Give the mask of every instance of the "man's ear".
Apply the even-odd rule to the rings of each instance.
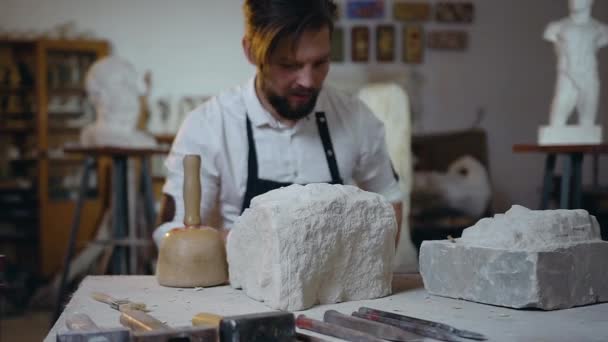
[[[243,37],[242,40],[242,44],[245,56],[246,56],[248,60],[252,65],[256,65],[255,59],[252,52],[251,47],[251,42],[247,37]]]

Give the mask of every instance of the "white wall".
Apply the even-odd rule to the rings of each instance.
[[[387,65],[346,63],[334,66],[330,75],[331,82],[357,84],[362,80],[383,78],[387,74],[403,83],[409,90],[419,120],[416,127],[419,132],[439,131],[466,128],[472,123],[478,110],[485,110],[486,118],[482,125],[488,131],[492,179],[496,193],[495,202],[497,210],[503,210],[514,202],[535,208],[538,202],[543,160],[540,155],[515,155],[510,150],[514,143],[535,142],[537,125],[546,122],[555,79],[555,59],[551,45],[540,38],[546,23],[567,14],[567,0],[476,0],[476,16],[474,24],[461,26],[470,32],[471,45],[467,52],[440,52],[427,50],[424,65],[408,66],[398,63]],[[42,31],[64,22],[74,20],[80,29],[93,31],[97,36],[111,41],[115,52],[135,63],[140,71],[153,70],[155,82],[153,96],[173,96],[174,100],[184,95],[212,94],[239,83],[253,75],[254,70],[244,59],[240,46],[243,24],[240,0],[177,0],[172,2],[157,0],[0,0],[0,30],[21,31]],[[601,75],[605,88],[608,84],[608,48],[600,53]],[[608,23],[608,0],[595,3],[595,16]],[[601,119],[607,127],[608,98],[603,96],[601,106]],[[601,172],[608,183],[607,160],[603,160]],[[342,24],[348,28],[353,22],[344,20]],[[443,26],[431,22],[426,28]]]

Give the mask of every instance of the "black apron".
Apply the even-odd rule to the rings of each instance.
[[[258,176],[257,154],[253,137],[251,122],[247,115],[246,124],[247,128],[248,152],[248,172],[246,189],[242,207],[241,213],[250,206],[251,201],[255,196],[260,195],[272,190],[291,185],[293,183],[276,182],[276,181],[261,179]],[[332,180],[326,183],[333,184],[344,184],[340,175],[329,131],[325,114],[322,112],[316,112],[316,121]]]

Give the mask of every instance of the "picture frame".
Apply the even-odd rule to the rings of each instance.
[[[395,59],[395,45],[396,38],[395,27],[392,25],[380,25],[376,27],[376,60],[380,62],[393,62]]]
[[[419,64],[423,62],[424,52],[424,28],[420,25],[404,25],[402,32],[402,43],[403,53],[402,58],[404,63]]]
[[[413,21],[426,21],[430,20],[431,16],[431,4],[427,2],[415,1],[395,1],[393,5],[393,16],[395,20],[400,21],[404,21],[408,22]]]
[[[377,19],[384,18],[385,14],[385,0],[348,0],[346,4],[347,8],[346,9],[347,17],[350,19]]]
[[[437,4],[435,10],[435,17],[436,21],[443,23],[472,23],[474,19],[475,8],[473,2],[441,2]]]
[[[351,32],[351,60],[354,62],[369,62],[370,38],[370,32],[369,27],[365,26],[353,26]]]
[[[345,57],[344,48],[345,43],[344,36],[344,28],[336,26],[338,27],[335,27],[332,35],[331,48],[331,56],[330,58],[332,62],[344,62]]]
[[[432,49],[441,50],[449,50],[462,51],[468,49],[469,39],[468,32],[461,30],[438,30],[429,32],[427,38],[428,44],[428,48]]]

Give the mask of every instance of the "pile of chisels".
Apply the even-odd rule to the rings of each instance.
[[[116,299],[106,294],[95,293],[91,296],[96,300],[107,304],[119,313],[119,321],[124,328],[114,328],[110,329],[98,327],[86,314],[74,314],[66,317],[66,324],[69,331],[57,335],[57,342],[82,342],[86,341],[125,342],[129,341],[148,342],[216,342],[307,341],[314,342],[327,340],[295,331],[297,329],[311,331],[317,334],[335,337],[346,341],[363,342],[396,341],[419,341],[425,337],[443,341],[484,341],[486,337],[477,333],[452,327],[448,325],[364,307],[355,312],[350,316],[331,310],[325,312],[323,322],[299,314],[297,320],[291,312],[270,312],[224,317],[209,313],[198,313],[192,320],[192,326],[172,327],[148,314],[145,304]]]

